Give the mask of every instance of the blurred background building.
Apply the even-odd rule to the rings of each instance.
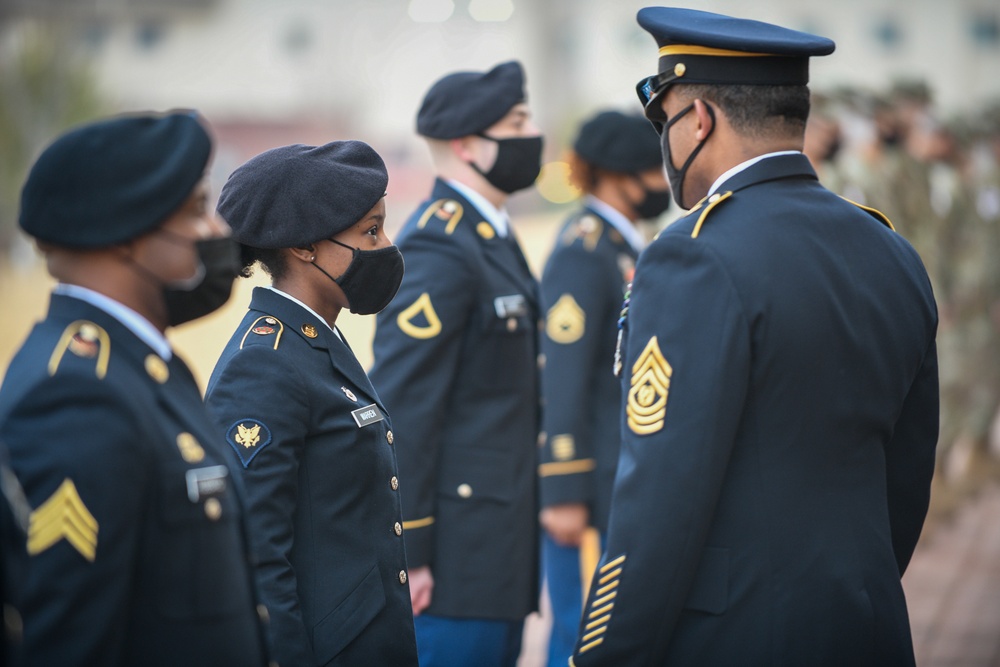
[[[11,243],[17,189],[30,158],[62,126],[101,112],[197,107],[210,119],[221,141],[215,168],[220,180],[249,156],[276,144],[354,137],[371,142],[392,166],[390,188],[400,216],[427,187],[426,155],[412,131],[415,112],[428,85],[448,70],[486,68],[513,57],[525,63],[532,106],[548,138],[547,157],[555,159],[583,116],[603,105],[637,109],[633,83],[655,69],[656,53],[652,39],[637,27],[634,16],[645,0],[191,0],[0,0],[0,191],[0,245]],[[1000,4],[995,0],[719,0],[700,0],[691,6],[770,21],[832,37],[839,46],[833,57],[813,60],[813,89],[881,89],[903,76],[928,83],[943,114],[975,108],[1000,95]],[[528,196],[515,199],[514,206],[537,208],[543,202]]]

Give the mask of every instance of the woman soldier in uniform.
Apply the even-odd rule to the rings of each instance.
[[[644,240],[635,223],[641,219],[655,219],[669,207],[671,198],[664,172],[659,138],[646,119],[609,110],[596,114],[581,126],[569,158],[573,181],[586,195],[582,207],[567,220],[546,266],[540,285],[547,323],[541,345],[546,362],[542,374],[542,390],[546,405],[542,427],[547,436],[541,453],[540,478],[543,567],[553,612],[548,665],[566,665],[575,645],[584,592],[600,555],[600,535],[605,529],[619,450],[621,389],[612,367],[622,298]]]
[[[362,315],[381,311],[393,298],[403,276],[403,256],[384,234],[386,170],[380,155],[363,142],[343,141],[316,147],[296,145],[269,150],[236,169],[222,190],[218,210],[231,222],[234,237],[242,246],[245,277],[257,262],[272,277],[272,286],[255,288],[248,311],[220,357],[210,381],[206,401],[242,467],[258,583],[271,620],[270,636],[274,658],[282,665],[417,665],[417,661],[402,532],[396,460],[389,416],[335,321],[343,308]]]

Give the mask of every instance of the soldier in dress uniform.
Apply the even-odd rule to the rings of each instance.
[[[248,563],[240,493],[192,375],[164,336],[164,330],[214,311],[228,299],[237,269],[237,253],[227,225],[208,208],[207,167],[213,143],[201,121],[191,112],[116,117],[73,129],[50,145],[33,165],[22,193],[19,225],[36,241],[57,281],[46,318],[36,325],[10,365],[0,392],[0,433],[31,508],[26,546],[29,557],[20,597],[25,665],[260,665],[265,662],[263,636]]]
[[[573,650],[585,591],[600,554],[600,534],[604,533],[619,449],[619,420],[620,387],[611,369],[624,291],[645,241],[634,224],[641,219],[655,219],[669,207],[671,199],[664,172],[659,137],[644,117],[606,110],[591,117],[580,129],[569,157],[572,182],[586,195],[581,208],[564,223],[541,280],[542,306],[546,324],[541,344],[543,353],[542,390],[544,400],[543,433],[547,434],[541,451],[540,480],[543,567],[553,613],[548,665],[564,667]]]
[[[23,489],[10,467],[6,448],[0,442],[0,601],[2,605],[2,633],[0,637],[0,663],[12,667],[20,667],[23,663],[21,658],[23,635],[23,620],[20,613],[20,592],[27,559],[26,538],[31,513]]]
[[[505,62],[486,72],[460,72],[445,76],[430,88],[417,115],[417,130],[428,142],[438,177],[430,197],[409,217],[398,238],[408,266],[396,300],[377,317],[371,378],[393,415],[399,436],[397,443],[413,606],[421,666],[472,667],[514,665],[520,649],[523,618],[537,607],[538,569],[536,477],[539,406],[537,369],[539,308],[537,286],[512,231],[504,206],[509,194],[531,186],[539,173],[542,141],[525,100],[523,69],[518,62]]]
[[[900,577],[907,567],[927,511],[937,435],[938,392],[935,338],[937,315],[930,283],[918,255],[879,212],[854,206],[821,186],[801,149],[809,107],[808,57],[830,54],[835,45],[828,39],[759,22],[686,9],[656,7],[639,10],[638,22],[659,44],[659,72],[637,86],[648,118],[659,128],[673,198],[690,213],[667,228],[641,254],[626,307],[622,345],[623,435],[605,552],[584,608],[574,665],[913,665],[913,647]]]
[[[343,309],[366,315],[378,312],[394,297],[403,274],[403,258],[384,232],[387,173],[381,157],[363,141],[337,141],[319,147],[295,145],[272,149],[249,160],[232,174],[222,190],[218,209],[231,222],[236,240],[241,244],[245,277],[257,262],[272,277],[272,286],[255,288],[248,310],[223,351],[210,380],[206,399],[245,482],[257,577],[262,596],[269,609],[272,652],[282,666],[417,665],[404,542],[393,429],[388,412],[335,322]]]

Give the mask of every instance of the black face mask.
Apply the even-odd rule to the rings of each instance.
[[[672,200],[670,190],[651,190],[647,188],[645,184],[637,174],[631,175],[644,191],[643,199],[635,203],[630,203],[633,209],[640,219],[652,220],[658,217],[669,208]]]
[[[240,270],[238,244],[230,237],[221,237],[193,240],[160,228],[158,232],[173,243],[184,245],[193,245],[198,257],[198,266],[194,275],[186,279],[164,283],[153,273],[130,258],[127,259],[143,276],[160,286],[167,313],[167,325],[176,326],[201,317],[218,309],[230,298],[233,282]]]
[[[543,145],[543,137],[518,137],[498,139],[480,133],[478,136],[495,142],[498,148],[495,162],[488,172],[484,172],[472,162],[468,163],[473,169],[499,190],[508,194],[527,188],[535,182],[541,170],[541,157]]]
[[[691,164],[715,129],[715,116],[711,106],[705,105],[712,120],[712,125],[707,135],[692,152],[679,170],[674,167],[669,146],[669,129],[685,115],[695,107],[693,102],[671,118],[664,124],[661,136],[661,142],[667,176],[674,199],[682,209],[688,210],[689,206],[685,201],[682,188],[686,173]]]
[[[353,251],[353,259],[340,278],[334,278],[326,271],[314,263],[313,265],[339,286],[347,297],[350,310],[354,314],[368,315],[380,312],[392,301],[400,286],[404,271],[403,257],[397,246],[393,245],[375,250],[365,251],[345,244],[331,238],[331,242]]]
[[[195,275],[188,279],[163,284],[163,295],[167,311],[168,325],[175,326],[202,317],[220,308],[230,297],[233,283],[239,271],[239,252],[237,244],[228,236],[192,241],[199,259],[199,267]],[[167,237],[180,238],[172,234]]]

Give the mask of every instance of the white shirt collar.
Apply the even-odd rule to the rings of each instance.
[[[77,285],[60,283],[54,288],[53,293],[78,299],[98,308],[117,320],[153,350],[165,361],[169,361],[172,357],[172,350],[169,342],[163,334],[150,322],[136,311],[105,295],[90,289]]]
[[[641,234],[628,218],[615,208],[592,195],[586,195],[585,205],[596,211],[616,229],[637,253],[642,251],[647,243]]]
[[[505,209],[497,209],[483,196],[466,185],[451,179],[444,179],[447,184],[456,190],[466,198],[494,228],[497,233],[500,237],[506,237],[508,234],[508,218]]]
[[[298,299],[272,286],[266,288],[300,306],[315,317],[337,335],[337,337],[342,339],[336,328],[330,326],[328,322],[310,307]]]
[[[799,151],[789,150],[791,151],[782,151],[769,153],[752,158],[726,171],[717,179],[709,190],[708,195],[714,194],[725,181],[755,164],[767,158],[785,155],[797,155],[802,153]]]

